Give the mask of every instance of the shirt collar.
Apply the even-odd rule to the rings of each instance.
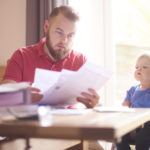
[[[43,49],[44,45],[44,44],[46,40],[46,38],[42,38],[38,44],[37,43],[39,55],[41,56],[45,56],[46,54],[44,52],[44,47]]]

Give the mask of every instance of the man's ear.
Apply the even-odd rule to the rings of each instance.
[[[44,29],[45,33],[46,33],[49,27],[49,23],[48,20],[46,20],[44,25]]]

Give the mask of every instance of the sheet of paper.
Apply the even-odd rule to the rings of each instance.
[[[41,69],[37,68],[35,73],[35,77],[33,86],[37,87],[38,88],[43,92],[49,89],[49,87],[52,87],[57,81],[60,76],[60,72],[45,70],[46,69]]]
[[[106,82],[111,76],[113,74],[102,67],[97,66],[89,62],[88,62],[84,65],[76,72],[65,70],[59,73],[58,72],[56,73],[60,74],[55,76],[55,73],[51,73],[54,71],[49,71],[49,73],[44,73],[43,70],[39,69],[38,68],[38,73],[36,70],[35,79],[35,86],[36,84],[38,88],[46,89],[44,92],[44,97],[41,101],[40,103],[43,104],[65,104],[65,103],[69,104],[73,104],[77,103],[76,98],[76,97],[81,96],[81,92],[88,92],[88,88],[92,88],[96,90],[98,90],[105,85]],[[43,82],[43,77],[45,81],[44,84],[40,82]],[[51,85],[51,81],[49,80],[53,80]],[[49,89],[48,87],[49,85]]]
[[[52,109],[51,112],[51,114],[56,115],[80,115],[85,114],[93,111],[91,110],[93,109]]]
[[[132,108],[127,107],[123,106],[111,106],[113,107],[107,106],[98,106],[94,108],[95,111],[102,112],[134,112],[134,109]]]

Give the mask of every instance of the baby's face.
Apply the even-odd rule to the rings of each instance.
[[[146,58],[147,57],[143,57],[139,59],[138,59],[136,63],[135,69],[134,76],[136,80],[142,82],[142,83],[145,82],[145,83],[149,82],[150,84],[150,59]]]

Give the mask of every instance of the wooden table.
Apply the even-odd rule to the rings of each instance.
[[[41,126],[37,120],[29,121],[22,121],[14,120],[4,121],[0,121],[0,135],[2,136],[30,138],[42,138],[63,139],[70,139],[91,140],[101,140],[112,141],[120,139],[121,137],[122,136],[136,128],[146,122],[149,121],[150,117],[150,109],[135,109],[135,112],[125,112],[127,113],[119,112],[110,113],[106,112],[100,112],[92,111],[92,112],[80,115],[52,115],[52,122],[50,126],[45,127]]]

